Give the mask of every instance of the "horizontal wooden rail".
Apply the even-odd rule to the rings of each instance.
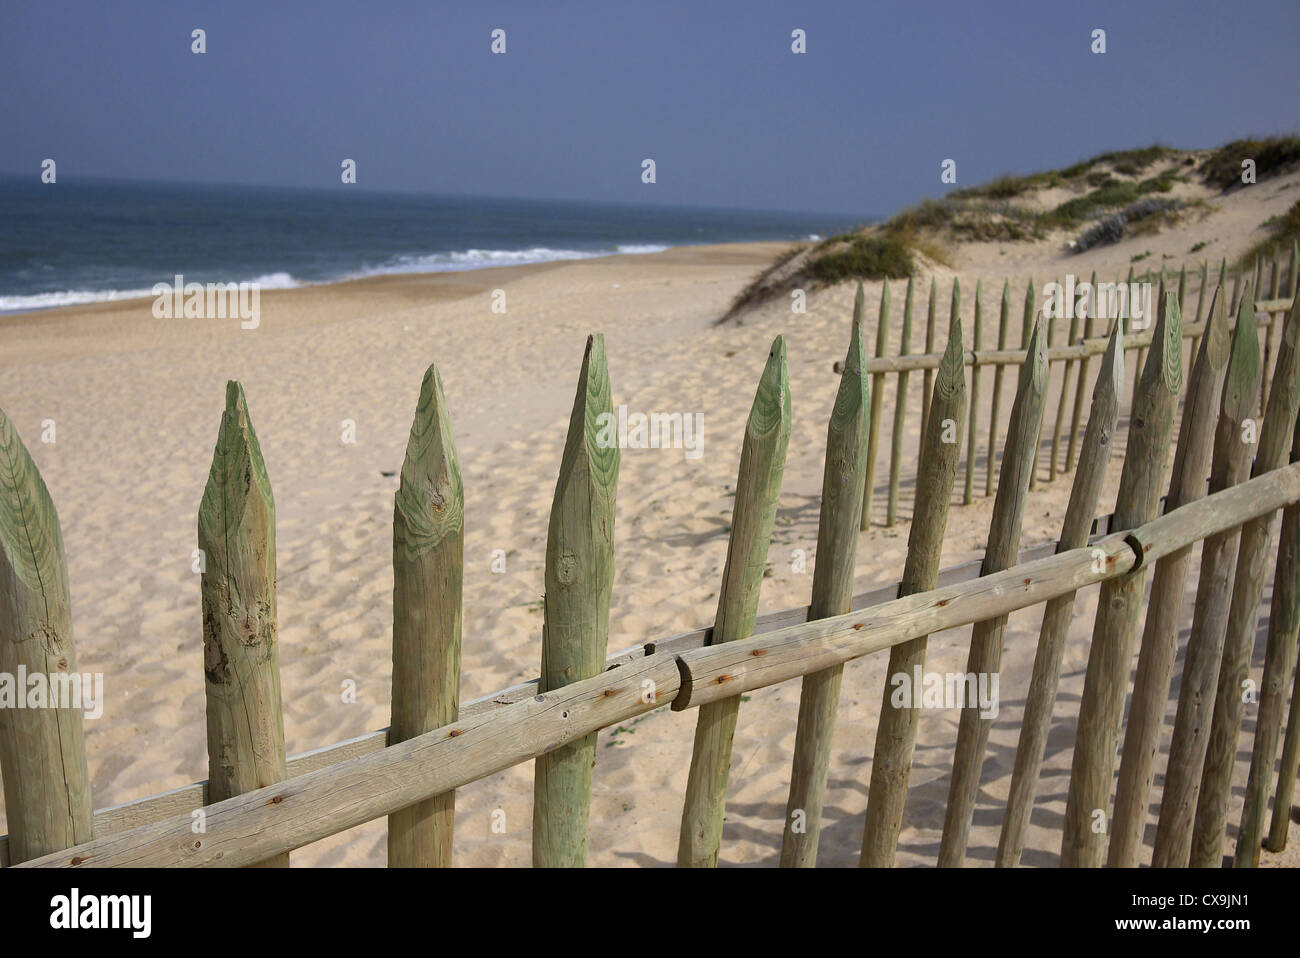
[[[864,616],[859,612],[788,627],[734,642],[674,654],[656,643],[655,651],[582,682],[483,712],[378,751],[339,762],[206,807],[206,833],[195,835],[188,812],[27,862],[17,867],[216,865],[247,865],[299,847],[502,770],[605,727],[671,702],[676,711],[780,682],[928,634],[1031,606],[1065,593],[1121,575],[1184,546],[1300,500],[1300,462],[1186,505],[1135,530],[1110,535],[1091,546],[1048,556],[976,580],[886,602]]]
[[[864,372],[871,374],[937,369],[943,353],[923,353],[869,358],[865,361]],[[1102,336],[1088,339],[1081,339],[1069,345],[1053,347],[1046,350],[1046,356],[1049,362],[1077,360],[1105,353],[1108,337]],[[965,366],[1021,365],[1026,355],[1023,350],[997,350],[967,350],[963,353]],[[1256,302],[1256,323],[1259,328],[1267,328],[1274,322],[1274,317],[1266,310],[1290,308],[1291,299]],[[1153,324],[1141,331],[1125,335],[1123,347],[1126,352],[1146,348],[1152,344]],[[1184,324],[1182,338],[1197,338],[1204,332],[1205,322]],[[834,372],[842,373],[842,361],[838,360],[832,366]]]
[[[209,801],[207,782],[202,781],[98,810],[94,813],[94,834],[102,837],[156,822],[206,806]],[[319,747],[287,758],[287,777],[299,776],[336,763],[382,751],[389,743],[389,729],[385,727],[344,741]],[[655,652],[675,654],[708,646],[712,635],[711,626],[627,648],[609,655],[605,664],[606,670],[638,661]],[[539,682],[535,678],[461,704],[459,714],[463,721],[536,696]],[[769,612],[757,618],[754,634],[759,635],[807,622],[810,608],[806,606]],[[983,559],[977,559],[939,571],[936,587],[944,587],[970,581],[979,577]],[[900,582],[855,594],[850,607],[853,611],[870,608],[897,598]],[[1048,542],[1020,550],[1018,562],[1025,563],[1048,557],[1056,551],[1056,544]],[[1113,513],[1094,517],[1090,536],[1095,541],[1113,530]],[[0,836],[0,867],[10,867],[7,836]]]

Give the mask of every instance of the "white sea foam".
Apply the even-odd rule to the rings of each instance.
[[[70,290],[33,294],[0,296],[0,313],[6,313],[38,310],[71,305],[79,305],[151,297],[155,295],[152,287],[139,289],[94,291],[90,290]],[[262,290],[294,288],[303,285],[284,271],[259,276],[243,282],[256,285]],[[168,277],[163,282],[170,282],[172,278]]]

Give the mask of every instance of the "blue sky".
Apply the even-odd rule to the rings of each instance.
[[[0,174],[37,177],[44,157],[56,158],[60,181],[80,177],[334,187],[343,157],[358,161],[358,186],[364,189],[880,214],[948,189],[938,180],[942,159],[957,159],[959,186],[997,175],[1060,166],[1102,151],[1162,142],[1181,147],[1213,146],[1242,135],[1300,130],[1300,3],[1285,0],[1225,4],[1214,2],[787,2],[514,3],[332,2],[54,1],[5,5],[0,27]],[[1092,54],[1089,36],[1096,26],[1107,30],[1107,53]],[[490,54],[491,30],[506,29],[507,54]],[[207,54],[190,53],[190,32],[206,30]],[[641,160],[655,158],[657,183],[641,183]],[[794,28],[806,30],[807,54],[790,52]]]

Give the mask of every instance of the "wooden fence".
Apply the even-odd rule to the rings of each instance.
[[[1152,337],[1152,316],[1131,317],[1130,303],[1114,293],[1134,283],[1158,290],[1176,287],[1180,305],[1196,292],[1195,318],[1183,323],[1184,354],[1189,377],[1205,325],[1208,295],[1227,280],[1226,261],[1219,268],[1216,284],[1207,262],[1189,276],[1186,266],[1176,273],[1146,271],[1103,287],[1104,302],[1096,294],[1098,278],[1094,270],[1088,284],[1093,293],[1065,308],[1066,282],[1061,282],[1055,317],[1046,317],[1046,341],[1053,393],[1036,453],[1030,488],[1075,469],[1088,401],[1097,373],[1094,361],[1106,348],[1106,331],[1118,314],[1126,319],[1125,357],[1134,356],[1130,381],[1134,389]],[[936,312],[942,306],[937,280],[931,278],[926,315],[925,353],[912,353],[915,277],[907,280],[901,329],[892,329],[890,282],[883,283],[875,325],[875,352],[865,365],[872,377],[867,463],[861,526],[864,532],[874,520],[887,527],[895,525],[900,515],[900,491],[909,463],[917,462],[924,437],[934,373],[942,359],[942,350],[936,351]],[[1003,284],[994,348],[984,348],[993,339],[985,313],[982,279],[975,289],[970,347],[963,359],[969,370],[969,418],[960,495],[963,505],[995,494],[998,444],[1006,430],[1004,398],[1005,367],[1023,364],[1032,323],[1047,296],[1030,280],[1020,301],[1008,280]],[[1243,279],[1256,293],[1257,323],[1262,333],[1264,369],[1271,371],[1278,329],[1294,295],[1295,277],[1300,268],[1300,247],[1293,246],[1288,265],[1275,250],[1270,266],[1257,256],[1253,279]],[[892,397],[893,412],[888,467],[878,470],[885,408]],[[1235,314],[1244,284],[1240,269],[1233,275],[1230,313]],[[1017,348],[1009,348],[1015,303],[1023,302]],[[921,427],[912,448],[908,448],[907,421],[918,414]],[[948,305],[953,313],[960,309],[961,291],[955,279]],[[992,393],[983,394],[984,368],[991,367]],[[912,373],[924,372],[919,395]],[[833,372],[843,372],[843,361],[834,362]],[[865,304],[859,299],[854,308],[862,312]],[[895,377],[895,389],[888,385],[889,376]]]
[[[968,674],[997,673],[1009,613],[1046,603],[996,863],[1017,864],[1035,795],[1075,594],[1096,583],[1102,588],[1079,715],[1060,860],[1066,865],[1135,864],[1141,847],[1192,546],[1205,542],[1153,857],[1156,865],[1219,864],[1243,705],[1238,691],[1247,672],[1271,550],[1277,554],[1266,657],[1236,863],[1254,865],[1276,781],[1270,848],[1285,842],[1300,734],[1300,694],[1292,697],[1280,774],[1274,769],[1300,622],[1300,308],[1290,306],[1260,420],[1261,364],[1252,287],[1246,285],[1234,326],[1222,286],[1208,304],[1190,377],[1183,374],[1179,298],[1166,292],[1151,333],[1127,338],[1117,321],[1098,354],[1086,340],[1068,358],[1101,357],[1060,542],[1022,553],[1019,533],[1046,411],[1052,359],[1046,323],[1031,322],[1015,389],[985,559],[943,572],[937,562],[959,466],[968,395],[960,310],[951,310],[947,346],[932,375],[906,566],[898,587],[851,596],[874,405],[862,325],[855,322],[830,422],[811,606],[760,617],[755,615],[791,428],[784,340],[773,343],[746,426],[717,618],[712,628],[606,655],[619,450],[598,441],[600,414],[612,410],[603,341],[589,337],[557,482],[547,541],[541,678],[460,706],[458,702],[464,492],[441,384],[433,366],[424,377],[394,510],[394,672],[391,728],[286,760],[276,651],[274,501],[242,388],[231,382],[197,528],[206,563],[201,587],[210,774],[209,781],[93,813],[78,709],[0,709],[0,758],[9,824],[6,857],[26,866],[285,865],[292,849],[388,815],[390,865],[442,866],[451,862],[455,788],[535,758],[533,861],[544,866],[584,863],[595,732],[657,708],[699,709],[677,854],[680,866],[716,865],[740,693],[801,677],[803,684],[781,861],[788,866],[814,865],[843,665],[888,648],[891,673],[924,663],[927,635],[973,624]],[[0,672],[76,672],[60,525],[48,492],[10,422],[0,419]],[[865,866],[895,861],[920,704],[894,705],[885,681],[860,857]],[[963,864],[990,724],[975,706],[962,710],[939,862]],[[1093,520],[1124,392],[1124,353],[1135,340],[1145,345],[1115,513]],[[1122,754],[1118,742],[1147,577],[1152,582]],[[1186,378],[1185,409],[1176,443],[1173,422]],[[1275,551],[1272,519],[1285,509]]]

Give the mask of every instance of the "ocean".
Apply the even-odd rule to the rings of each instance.
[[[837,233],[861,221],[861,217],[728,210],[366,192],[345,185],[328,191],[262,187],[112,182],[38,182],[0,179],[0,314],[148,295],[154,285],[183,274],[186,282],[257,282],[262,289],[285,288],[381,274],[447,271],[657,251],[673,246],[761,240],[803,240]]]

